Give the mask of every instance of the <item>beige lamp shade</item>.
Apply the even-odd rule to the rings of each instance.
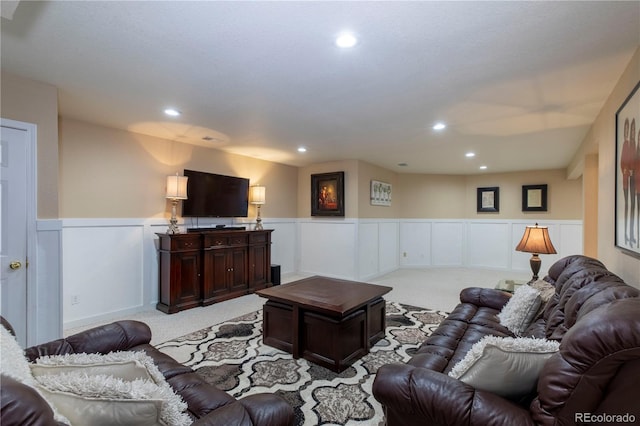
[[[257,185],[250,187],[249,196],[249,203],[256,205],[261,205],[265,204],[266,200],[266,190],[265,186]]]
[[[167,176],[166,193],[166,198],[174,200],[183,200],[187,199],[187,185],[188,177],[180,176],[177,174],[175,175]]]
[[[541,227],[536,224],[535,226],[527,226],[520,242],[516,248],[517,251],[541,254],[556,254],[557,252],[550,239],[547,227]]]

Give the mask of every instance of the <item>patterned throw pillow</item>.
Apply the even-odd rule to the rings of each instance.
[[[543,305],[547,303],[555,293],[555,287],[551,284],[543,280],[538,280],[528,285],[539,291],[541,299]]]

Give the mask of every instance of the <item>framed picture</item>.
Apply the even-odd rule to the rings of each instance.
[[[547,212],[547,184],[543,184],[539,185],[522,185],[522,212]]]
[[[331,173],[315,174],[311,175],[311,216],[345,216],[344,199],[344,172],[333,172]]]
[[[485,187],[483,188],[477,188],[477,212],[499,212],[499,187]]]
[[[382,182],[375,180],[371,180],[370,193],[370,199],[371,205],[386,206],[390,206],[392,197],[392,185],[388,183]]]
[[[615,195],[615,245],[635,255],[640,256],[640,146],[640,81],[631,92],[616,113],[616,120]]]

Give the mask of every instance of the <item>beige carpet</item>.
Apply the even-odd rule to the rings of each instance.
[[[459,301],[458,297],[461,290],[471,286],[492,288],[502,279],[530,279],[530,273],[506,271],[460,268],[431,268],[427,269],[400,269],[369,282],[390,286],[394,289],[384,297],[388,300],[415,306],[425,306],[436,310],[451,311]],[[122,317],[112,317],[99,322],[80,327],[65,329],[63,333],[67,336],[98,325],[121,319],[132,319],[142,321],[149,325],[152,331],[152,344],[157,344],[261,309],[266,300],[254,295],[249,295],[205,307],[196,308],[169,315],[153,309]],[[284,284],[304,277],[300,276],[283,277]]]

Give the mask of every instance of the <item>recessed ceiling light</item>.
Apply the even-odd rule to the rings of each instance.
[[[436,131],[442,130],[446,128],[446,124],[442,122],[438,122],[434,124],[432,128],[434,129],[432,130],[438,130]]]
[[[358,41],[356,37],[351,33],[345,32],[346,33],[341,33],[336,39],[336,45],[341,48],[349,48],[354,47],[357,43]]]
[[[304,147],[299,147],[297,150],[298,152],[303,153],[307,151],[308,150]]]
[[[164,111],[165,114],[171,116],[180,116],[181,114],[182,113],[178,110],[174,108],[166,108]]]
[[[475,153],[473,152],[468,152],[464,155],[469,158],[475,157]]]
[[[487,168],[487,166],[485,165],[483,165],[478,168],[481,170],[486,170]]]

